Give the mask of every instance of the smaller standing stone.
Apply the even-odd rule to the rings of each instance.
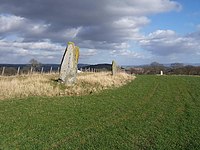
[[[117,72],[117,65],[115,61],[113,59],[112,64],[112,75],[115,75]]]

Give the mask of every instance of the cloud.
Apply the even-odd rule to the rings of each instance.
[[[169,30],[158,30],[152,33],[151,33],[143,39],[139,41],[140,44],[144,49],[149,51],[156,55],[164,56],[168,55],[179,54],[185,54],[196,53],[196,54],[200,52],[200,47],[199,43],[200,37],[200,32],[196,32],[183,36],[181,36],[177,35],[175,31]]]
[[[109,10],[116,13],[117,14],[125,14],[130,16],[134,14],[134,15],[138,16],[145,15],[153,14],[163,12],[174,10],[178,10],[177,11],[181,10],[182,6],[176,2],[175,1],[163,0],[150,0],[152,1],[144,0],[137,1],[135,0],[125,0],[123,1],[119,0],[114,1],[116,2],[112,2],[112,4],[107,6],[108,10]],[[110,1],[111,3],[111,0]]]
[[[27,63],[31,58],[36,58],[40,60],[42,62],[51,62],[52,60],[57,63],[59,62],[62,55],[65,49],[65,47],[64,47],[59,44],[54,43],[54,44],[47,41],[37,42],[27,42],[19,41],[11,42],[3,40],[0,40],[0,52],[2,57],[0,57],[0,61],[2,61],[2,63],[12,63],[13,60],[18,60],[18,62],[19,64],[22,60],[23,63]],[[60,57],[55,57],[58,56]]]
[[[114,50],[110,52],[111,55],[118,56],[125,56],[131,58],[143,58],[143,54],[142,56],[141,54],[130,50],[124,49],[120,50]]]
[[[0,47],[4,47],[4,48],[8,47],[19,48],[30,50],[47,50],[54,51],[63,49],[65,47],[58,45],[60,44],[55,44],[47,42],[49,41],[37,42],[10,42],[2,40],[0,40]]]
[[[199,32],[200,30],[200,25],[199,23],[196,27]]]
[[[35,0],[28,2],[24,0],[12,1],[2,0],[0,8],[0,12],[9,14],[13,14],[17,18],[22,18],[26,23],[29,22],[28,24],[23,24],[22,26],[30,29],[29,34],[25,38],[33,38],[37,32],[41,34],[35,38],[49,38],[53,41],[58,42],[58,38],[62,42],[68,40],[67,38],[71,37],[71,39],[77,40],[105,41],[112,42],[120,42],[128,39],[132,39],[135,35],[137,37],[139,29],[143,26],[149,23],[149,19],[145,15],[169,11],[174,10],[179,10],[181,6],[177,3],[173,1],[165,0],[152,0],[154,1],[143,0],[139,1],[135,0],[123,0],[125,1],[117,0],[116,1],[108,0],[97,1],[87,0],[84,1],[80,0],[73,1],[67,0],[60,0],[56,1],[52,0],[42,0],[44,1]],[[32,25],[29,24],[41,23],[40,24]]]
[[[30,1],[24,0],[1,0],[0,11],[0,39],[8,39],[7,42],[9,42],[9,35],[16,37],[16,40],[21,39],[21,42],[18,43],[18,47],[16,47],[16,43],[10,45],[10,49],[14,47],[20,51],[20,48],[27,49],[29,53],[28,47],[34,51],[47,51],[47,49],[41,41],[46,41],[45,45],[59,45],[61,49],[69,41],[73,41],[82,48],[85,49],[100,51],[109,51],[107,52],[118,51],[122,54],[129,53],[130,47],[123,48],[124,45],[128,45],[130,41],[142,39],[143,37],[140,30],[151,21],[147,16],[154,14],[171,11],[178,11],[182,8],[180,4],[171,0],[127,0],[103,0],[99,1],[89,0],[77,0],[73,1],[69,0],[34,0]],[[133,51],[131,55],[135,55]],[[28,46],[32,44],[32,47]],[[144,47],[146,46],[140,44]]]
[[[81,61],[83,59],[88,59],[88,58],[96,56],[98,54],[98,50],[94,49],[80,49],[80,53],[81,53],[80,57]]]
[[[19,27],[23,24],[24,20],[22,17],[18,17],[13,15],[9,15],[5,16],[6,15],[0,15],[0,33],[8,32],[9,31],[13,31],[19,28],[21,28]]]
[[[33,22],[33,21],[23,17],[7,14],[8,15],[0,15],[0,32],[1,36],[5,37],[9,35],[16,35],[20,36],[24,38],[29,37],[27,36],[33,37],[37,35],[38,36],[41,38],[40,36],[44,33],[46,32],[50,25],[49,24],[45,24],[42,22]]]

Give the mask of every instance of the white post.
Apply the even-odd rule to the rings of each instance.
[[[160,75],[163,75],[163,71],[161,69]]]

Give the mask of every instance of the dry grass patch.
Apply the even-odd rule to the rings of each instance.
[[[33,74],[35,75],[24,76],[20,76],[0,77],[0,99],[12,98],[17,97],[36,96],[40,96],[38,95],[45,96],[55,96],[58,92],[59,94],[59,89],[58,87],[54,87],[51,85],[50,78],[49,79],[48,75],[45,75]]]
[[[114,87],[118,87],[123,85],[129,82],[135,78],[134,76],[129,75],[125,73],[118,73],[117,75],[113,76],[112,77],[111,73],[102,72],[100,73],[85,73],[79,74],[79,76],[77,78],[77,82],[74,86],[68,87],[65,90],[65,95],[83,95],[90,94],[96,92],[98,92],[102,90]]]
[[[4,99],[20,97],[35,96],[48,96],[69,95],[81,95],[92,94],[90,93],[101,91],[101,90],[113,87],[117,87],[121,86],[134,79],[134,77],[124,73],[120,73],[115,76],[113,76],[109,73],[82,73],[78,75],[76,84],[72,86],[65,86],[54,81],[54,80],[58,78],[58,74],[42,74],[44,75],[38,74],[17,76],[5,77],[0,77],[0,100]]]

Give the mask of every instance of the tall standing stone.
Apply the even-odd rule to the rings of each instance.
[[[68,45],[66,49],[61,62],[60,71],[60,80],[67,85],[69,85],[74,84],[76,80],[77,68],[78,61],[79,55],[79,47],[75,46],[76,45],[72,42],[68,42]]]
[[[115,75],[117,72],[117,65],[115,61],[113,59],[112,64],[112,75]]]

